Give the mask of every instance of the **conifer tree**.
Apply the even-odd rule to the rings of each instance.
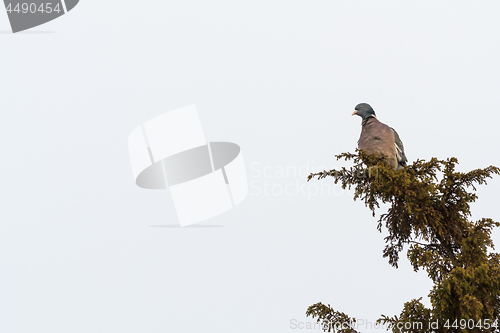
[[[355,154],[345,153],[336,156],[337,160],[342,159],[353,162],[353,167],[310,174],[307,180],[333,177],[335,185],[340,183],[343,189],[354,189],[354,200],[361,200],[372,212],[373,217],[381,202],[391,205],[386,213],[380,215],[377,228],[380,232],[384,226],[388,231],[383,257],[388,258],[389,264],[397,268],[401,253],[407,245],[406,254],[415,271],[424,269],[434,284],[429,296],[432,307],[427,309],[421,302],[421,298],[407,302],[399,315],[391,317],[384,315],[376,322],[387,326],[393,332],[443,333],[448,332],[500,332],[500,255],[490,251],[495,248],[491,238],[491,229],[500,225],[488,217],[471,222],[470,204],[477,199],[476,185],[486,184],[486,179],[500,173],[500,169],[494,166],[463,173],[455,170],[459,160],[453,157],[443,161],[433,158],[429,161],[419,160],[397,172],[388,166],[384,158],[376,155],[369,155],[357,150]],[[306,314],[321,323],[325,332],[357,333],[355,319],[322,303],[309,306]]]

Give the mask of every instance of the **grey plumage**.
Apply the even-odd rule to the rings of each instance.
[[[407,159],[404,152],[404,146],[397,132],[392,128],[382,123],[377,119],[374,111],[371,106],[365,103],[362,103],[357,105],[353,114],[359,115],[362,119],[362,129],[359,141],[358,142],[358,148],[363,150],[369,154],[377,153],[386,156],[390,165],[396,170],[400,170],[406,166]]]
[[[398,166],[398,170],[405,166],[406,166],[407,159],[404,152],[404,147],[402,142],[399,137],[398,133],[391,127],[394,133],[395,139],[396,152],[397,156]]]

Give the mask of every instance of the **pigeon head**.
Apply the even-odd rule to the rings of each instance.
[[[369,104],[365,103],[360,103],[355,107],[355,111],[351,114],[354,115],[356,115],[355,114],[359,116],[364,120],[371,116],[376,117],[375,113],[371,106]]]

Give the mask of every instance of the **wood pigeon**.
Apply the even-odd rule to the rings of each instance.
[[[359,115],[362,119],[362,129],[358,144],[358,148],[365,151],[367,154],[371,154],[375,153],[385,155],[388,159],[389,163],[394,169],[399,170],[406,166],[407,159],[404,152],[403,144],[399,137],[398,133],[392,128],[382,123],[377,119],[374,111],[370,105],[366,103],[360,103],[355,107],[355,111],[351,115]]]

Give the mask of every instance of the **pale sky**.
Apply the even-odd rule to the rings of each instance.
[[[343,1],[215,1],[151,2],[82,0],[70,13],[25,33],[11,34],[7,14],[0,10],[0,124],[2,160],[0,227],[0,331],[8,333],[263,332],[321,332],[293,329],[290,321],[313,322],[304,316],[308,306],[320,301],[361,320],[373,322],[381,315],[399,315],[404,302],[423,296],[425,300],[432,285],[424,272],[414,273],[403,252],[399,269],[393,269],[382,256],[384,241],[369,210],[352,199],[352,192],[333,187],[329,180],[305,184],[307,173],[338,166],[333,155],[355,149],[361,128],[359,117],[350,117],[356,103],[370,103],[380,120],[397,129],[409,160],[458,157],[461,172],[500,164],[498,149],[500,120],[499,93],[500,26],[498,1]],[[237,142],[246,164],[250,194],[235,209],[201,223],[205,228],[175,228],[178,218],[169,191],[143,190],[134,184],[126,140],[133,129],[157,115],[195,103],[208,141]],[[479,199],[473,206],[473,218],[490,217],[500,222],[497,206],[500,176],[478,189]],[[497,229],[492,237],[500,247],[500,233]],[[361,327],[361,332],[382,332]]]

